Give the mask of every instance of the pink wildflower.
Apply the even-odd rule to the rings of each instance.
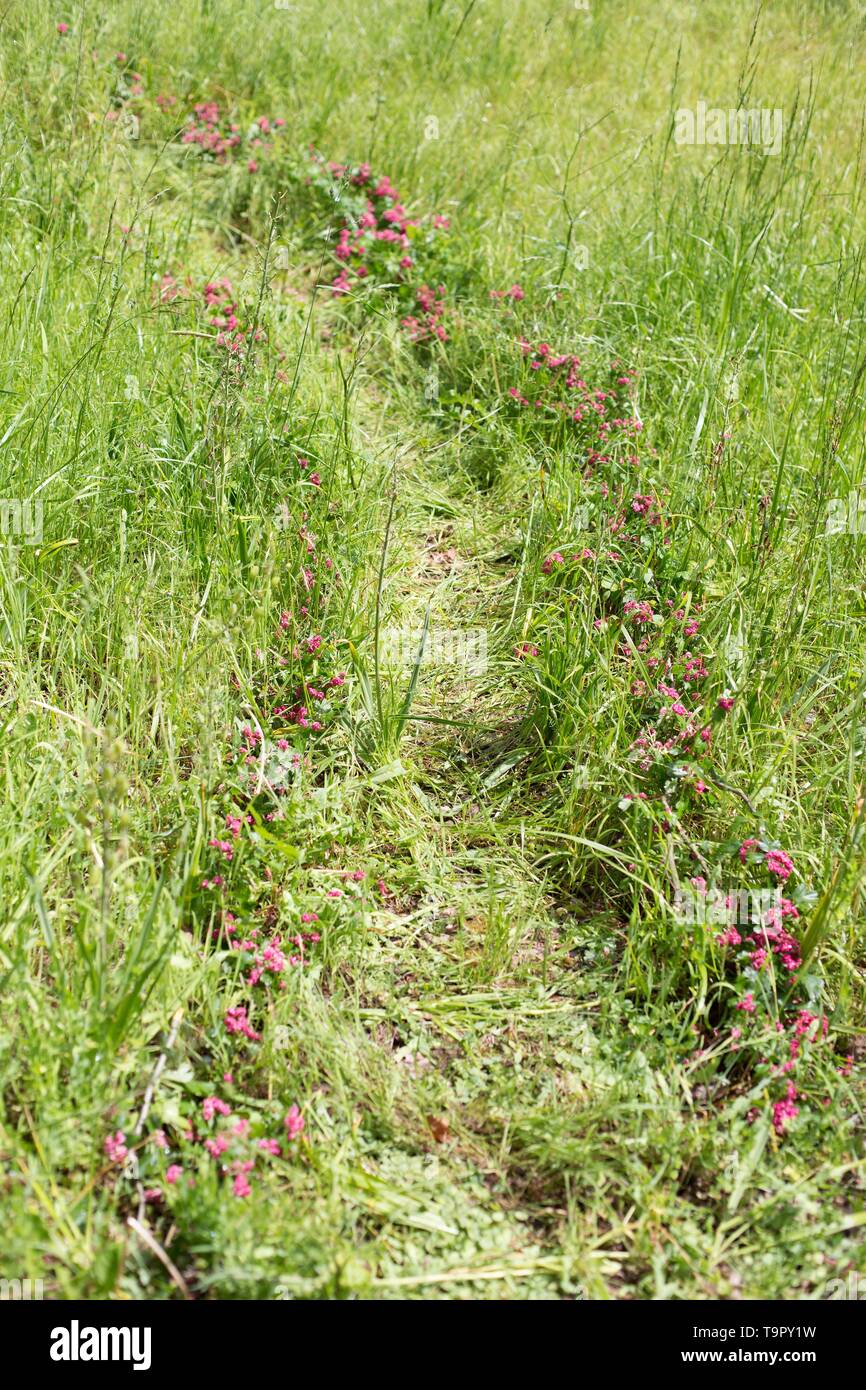
[[[293,1104],[285,1118],[284,1123],[289,1141],[292,1141],[297,1138],[303,1133],[305,1127],[305,1123],[297,1104]]]
[[[773,1104],[773,1112],[772,1123],[777,1134],[782,1134],[788,1122],[798,1115],[799,1109],[794,1102],[798,1095],[793,1083],[789,1083],[785,1098]]]
[[[203,1116],[206,1121],[211,1121],[216,1113],[226,1116],[231,1115],[231,1107],[217,1097],[208,1097],[203,1102],[202,1106]]]
[[[765,865],[769,872],[775,876],[781,882],[785,882],[794,870],[793,862],[787,854],[782,851],[771,850],[766,854]]]
[[[125,1143],[125,1134],[118,1130],[115,1135],[108,1134],[104,1142],[104,1149],[107,1156],[112,1163],[121,1163],[128,1154],[128,1150]]]
[[[224,1026],[229,1034],[241,1034],[251,1041],[259,1041],[261,1036],[252,1027],[248,1019],[246,1006],[237,1006],[227,1010],[224,1019]]]

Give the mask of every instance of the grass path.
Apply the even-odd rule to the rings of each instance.
[[[539,0],[340,7],[182,0],[171,11],[127,2],[54,20],[14,0],[0,28],[4,159],[0,190],[0,513],[0,765],[9,813],[0,821],[0,975],[9,1027],[0,1044],[1,1274],[43,1279],[47,1295],[131,1298],[816,1298],[861,1265],[864,1198],[866,557],[859,499],[866,475],[861,115],[866,50],[855,6],[628,4],[548,7]],[[781,143],[682,144],[677,113],[702,100],[782,111]],[[768,916],[738,918],[741,896],[775,895]]]

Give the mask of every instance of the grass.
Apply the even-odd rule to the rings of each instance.
[[[7,521],[0,559],[2,774],[8,807],[0,828],[2,1276],[41,1280],[59,1298],[818,1298],[862,1261],[864,1165],[864,538],[826,525],[864,481],[863,91],[866,27],[856,4],[564,4],[273,4],[211,0],[39,13],[13,0],[0,24],[3,162],[0,189],[0,494],[12,504],[42,503],[42,532]],[[793,943],[718,941],[728,922],[685,921],[677,906],[693,878],[723,894],[783,889]],[[416,224],[406,246],[367,241],[368,275],[336,295],[340,240],[385,174]],[[698,103],[784,112],[782,147],[677,145],[676,110]],[[516,343],[578,358],[589,389],[614,390],[611,433],[557,409],[564,373]],[[223,158],[183,133],[213,131],[215,102]]]

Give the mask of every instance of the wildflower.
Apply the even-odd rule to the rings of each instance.
[[[69,32],[69,25],[66,23],[61,21],[56,24],[56,30],[58,34],[63,35]]]
[[[125,1158],[129,1152],[125,1143],[125,1134],[118,1130],[115,1135],[108,1134],[104,1142],[104,1149],[107,1156],[112,1163],[121,1163]]]
[[[647,601],[638,602],[633,600],[629,600],[623,606],[623,611],[625,615],[630,615],[637,624],[642,625],[646,624],[652,621],[654,614],[651,603]]]
[[[788,1122],[798,1116],[799,1108],[794,1103],[798,1094],[792,1082],[788,1084],[785,1098],[774,1103],[773,1108],[772,1123],[777,1134],[782,1134]]]
[[[734,705],[734,697],[723,696],[718,698],[717,704],[720,709],[725,712],[730,712]]]
[[[775,876],[781,882],[785,882],[794,870],[793,862],[787,854],[782,851],[769,850],[765,859],[765,865],[769,872]]]
[[[563,556],[558,550],[544,560],[541,567],[543,573],[547,575],[551,573],[554,566],[562,565],[565,561]]]
[[[723,932],[716,936],[716,943],[721,947],[731,945],[736,946],[741,944],[742,938],[735,926],[730,926]]]
[[[181,1165],[175,1164],[171,1164],[166,1172],[166,1182],[170,1185],[176,1184],[183,1171]]]
[[[246,1007],[237,1006],[227,1010],[224,1019],[224,1025],[229,1034],[240,1034],[252,1041],[260,1041],[261,1035],[250,1026]]]
[[[203,1116],[206,1121],[211,1121],[216,1113],[226,1116],[231,1115],[231,1107],[217,1097],[208,1097],[203,1102],[202,1106]]]
[[[303,1133],[305,1127],[305,1123],[297,1104],[293,1104],[285,1118],[284,1123],[289,1141],[292,1141],[297,1138]]]

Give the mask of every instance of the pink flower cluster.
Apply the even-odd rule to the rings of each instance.
[[[751,857],[759,863],[762,859],[765,868],[781,883],[786,882],[794,871],[794,863],[788,854],[778,849],[765,849],[761,842],[755,839],[746,839],[741,844],[738,851],[741,862],[745,864]]]
[[[211,100],[196,104],[192,115],[188,118],[187,129],[181,134],[181,144],[197,146],[203,154],[222,164],[228,162],[243,145],[249,156],[247,166],[249,173],[258,172],[258,160],[270,153],[274,136],[278,135],[286,123],[281,118],[273,121],[264,116],[258,117],[249,132],[243,133],[239,124],[233,122],[227,126],[222,122],[218,105]]]
[[[418,315],[408,315],[401,320],[401,325],[412,342],[419,343],[436,337],[441,341],[447,341],[448,336],[442,321],[445,311],[445,287],[440,284],[435,292],[426,285],[422,285],[416,292],[416,299],[418,307]]]
[[[799,1107],[794,1103],[797,1098],[798,1094],[793,1083],[789,1083],[784,1098],[774,1103],[772,1109],[772,1123],[776,1133],[782,1134],[789,1122],[799,1114]]]
[[[110,1162],[115,1163],[121,1163],[126,1157],[129,1152],[125,1142],[125,1134],[119,1130],[113,1135],[109,1134],[104,1141],[104,1150]]]
[[[220,1165],[220,1171],[231,1180],[233,1195],[239,1198],[248,1197],[252,1193],[251,1177],[256,1168],[259,1155],[269,1158],[289,1158],[291,1148],[305,1133],[305,1120],[297,1104],[291,1104],[283,1120],[285,1135],[283,1142],[271,1137],[254,1138],[252,1121],[247,1117],[233,1115],[232,1107],[218,1096],[208,1096],[202,1103],[202,1122],[209,1127],[220,1120],[228,1122],[204,1135],[197,1134],[194,1124],[183,1134],[181,1142],[188,1158],[192,1157],[191,1151],[197,1144]],[[123,1132],[119,1131],[104,1138],[104,1150],[112,1163],[121,1163],[128,1153]],[[173,1161],[166,1165],[164,1179],[167,1188],[178,1187],[185,1172],[185,1164]],[[149,1136],[155,1149],[163,1155],[171,1151],[163,1129],[158,1129]],[[154,1186],[143,1189],[145,1200],[154,1204],[162,1202],[165,1194],[161,1187]],[[189,1187],[195,1186],[195,1178],[189,1177],[187,1181]]]
[[[262,329],[258,327],[252,335],[250,328],[242,326],[238,316],[238,305],[231,282],[224,276],[219,281],[206,283],[203,292],[203,300],[209,315],[209,326],[215,330],[215,342],[218,347],[225,347],[232,354],[239,355],[245,351],[250,336],[256,341],[262,341],[265,335]]]
[[[253,1029],[249,1021],[246,1006],[237,1006],[227,1009],[224,1019],[224,1026],[230,1035],[241,1035],[252,1041],[260,1041],[261,1035]]]
[[[550,416],[559,416],[576,424],[584,424],[589,446],[588,459],[590,463],[608,461],[608,455],[597,450],[607,448],[614,437],[637,436],[643,428],[641,420],[631,412],[626,413],[621,397],[633,384],[632,374],[616,376],[607,388],[592,387],[582,375],[580,358],[574,354],[555,352],[546,341],[535,345],[521,337],[519,344],[525,362],[523,384],[509,387],[508,396],[521,409],[528,408]]]
[[[345,200],[344,217],[333,254],[340,267],[331,284],[335,296],[348,295],[355,284],[365,281],[372,273],[378,280],[397,281],[410,289],[407,278],[416,268],[416,256],[412,236],[421,225],[410,217],[389,177],[374,175],[369,163],[353,167],[323,160],[313,149],[311,156],[314,163],[336,183],[349,191],[351,197]],[[434,339],[445,342],[448,336],[444,323],[446,289],[440,284],[434,291],[425,283],[413,288],[414,311],[401,318],[401,326],[412,342],[419,343]],[[430,223],[434,232],[448,230],[448,219],[436,214]]]

